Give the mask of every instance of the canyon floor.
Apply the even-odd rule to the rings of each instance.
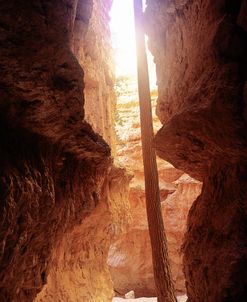
[[[148,298],[142,297],[144,298],[130,299],[119,298],[115,297],[117,298],[113,298],[113,302],[122,302],[127,300],[127,302],[157,302],[157,298]],[[185,295],[181,296],[178,296],[177,299],[178,302],[186,302],[187,298],[187,296]]]

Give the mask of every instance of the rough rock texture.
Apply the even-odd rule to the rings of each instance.
[[[247,247],[246,236],[247,232],[246,217],[246,187],[247,183],[246,174],[246,165],[241,163],[237,166],[227,165],[222,170],[222,166],[216,163],[210,174],[209,178],[205,180],[201,196],[196,201],[191,210],[189,215],[188,230],[185,240],[184,248],[185,252],[185,273],[188,278],[188,293],[191,301],[198,301],[198,297],[204,292],[203,301],[238,301],[245,302],[247,295],[247,280],[246,275]]]
[[[53,251],[47,284],[34,301],[40,302],[67,301],[93,301],[91,302],[111,301],[113,293],[111,277],[106,262],[111,239],[115,236],[122,232],[129,217],[128,196],[128,190],[129,178],[123,169],[113,168],[105,180],[105,184],[102,186],[103,190],[99,196],[103,198],[92,214],[85,218],[82,223],[63,235],[62,239],[56,244]]]
[[[134,86],[131,79],[125,83],[125,95],[119,96],[117,107],[118,111],[117,128],[116,128],[118,140],[117,151],[118,159],[133,175],[130,185],[130,192],[129,197],[133,222],[129,226],[126,232],[116,238],[109,251],[108,262],[116,293],[124,294],[130,290],[134,290],[136,297],[148,296],[150,297],[155,296],[155,287],[153,277],[153,273],[151,251],[146,214],[144,184],[144,177],[140,139],[140,124],[138,104],[136,91],[132,91]],[[192,203],[201,192],[201,184],[183,173],[164,161],[159,160],[158,165],[160,181],[162,208],[167,236],[172,273],[177,293],[185,293],[185,288],[184,277],[182,269],[182,255],[180,250],[185,230],[187,215],[190,207]],[[160,126],[157,117],[154,125],[157,130]]]
[[[244,110],[243,89],[246,77],[246,63],[247,35],[243,28],[237,25],[237,19],[238,5],[232,1],[219,1],[215,3],[211,1],[178,1],[177,6],[162,4],[158,1],[152,1],[145,16],[148,24],[147,28],[150,38],[150,47],[155,57],[159,88],[158,116],[164,125],[158,134],[155,143],[159,155],[167,159],[179,168],[189,172],[193,176],[201,179],[206,175],[213,159],[220,160],[224,157],[229,157],[230,162],[237,162],[240,158],[246,159],[246,134],[243,116]],[[159,17],[154,19],[152,15],[159,10]],[[163,144],[165,138],[169,143]]]
[[[247,159],[246,120],[247,36],[246,26],[247,18],[246,1],[211,1],[191,0],[165,1],[149,1],[145,17],[146,30],[149,36],[150,49],[154,55],[157,68],[159,95],[157,112],[163,125],[156,136],[154,143],[158,153],[161,157],[192,176],[204,182],[202,195],[197,199],[190,212],[186,237],[184,245],[184,261],[189,301],[215,302],[232,301],[246,301],[247,294],[246,287],[247,277],[246,218],[246,163]]]
[[[56,0],[52,1],[1,1],[0,43],[1,47],[0,90],[0,191],[1,195],[0,228],[0,300],[6,302],[33,301],[44,286],[43,291],[37,296],[37,301],[109,301],[112,296],[112,285],[106,265],[106,259],[110,236],[121,230],[128,217],[127,194],[127,185],[129,178],[123,170],[112,167],[109,147],[84,119],[83,71],[71,49],[75,49],[76,32],[73,21],[81,17],[85,22],[85,35],[91,12],[91,1]],[[122,184],[120,190],[116,188],[118,184]],[[92,98],[91,103],[97,102]]]
[[[77,13],[74,26],[74,39],[73,48],[79,62],[82,66],[85,74],[84,78],[85,84],[84,94],[85,98],[85,102],[84,106],[85,112],[85,119],[92,125],[93,129],[105,139],[111,147],[113,152],[115,148],[115,135],[114,120],[115,104],[114,81],[114,69],[111,51],[112,52],[110,35],[108,23],[109,23],[109,11],[111,6],[112,0],[97,0],[85,1],[85,0],[78,3]]]

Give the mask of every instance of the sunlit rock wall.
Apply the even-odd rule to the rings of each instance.
[[[127,200],[129,178],[122,169],[114,168],[110,158],[110,148],[85,120],[84,107],[84,87],[87,83],[87,74],[81,67],[71,49],[75,49],[76,31],[76,20],[82,18],[85,22],[85,30],[82,34],[87,34],[89,18],[100,8],[95,5],[91,12],[91,1],[23,1],[9,0],[1,3],[0,45],[1,44],[0,97],[0,190],[1,194],[0,231],[0,300],[6,302],[53,301],[110,301],[113,294],[112,285],[106,263],[106,258],[110,237],[123,229],[129,213]],[[97,115],[98,101],[93,94],[90,101],[94,109],[93,114]],[[105,2],[105,10],[109,9],[109,3]],[[78,57],[79,48],[75,53]],[[88,51],[94,51],[93,46]],[[87,41],[91,42],[88,34]]]
[[[102,187],[102,191],[98,193],[98,204],[93,212],[82,221],[82,223],[74,227],[70,232],[66,232],[54,248],[52,255],[50,272],[47,280],[47,284],[39,294],[35,300],[40,302],[67,301],[93,301],[91,302],[111,301],[113,294],[113,290],[111,278],[107,265],[107,257],[111,239],[124,231],[126,223],[129,219],[128,194],[128,185],[130,180],[125,171],[117,168],[112,168],[105,179]]]
[[[137,93],[133,88],[132,77],[122,85],[127,89],[119,98],[117,107],[118,111],[117,120],[117,160],[130,171],[133,175],[130,185],[130,191],[129,198],[131,207],[130,211],[132,216],[133,221],[127,229],[125,233],[115,238],[109,251],[108,262],[116,293],[122,295],[131,290],[134,290],[137,297],[146,296],[156,296],[153,276],[153,272],[151,251],[146,214],[145,200],[144,179],[141,145],[139,109]],[[201,192],[201,184],[166,162],[159,160],[158,167],[160,178],[160,189],[162,205],[162,209],[167,236],[170,260],[173,278],[175,283],[175,288],[177,293],[185,293],[185,283],[182,265],[182,258],[181,247],[186,227],[187,214],[192,203]],[[159,129],[160,123],[154,114],[154,123],[155,129]],[[155,105],[155,96],[152,104]]]
[[[84,88],[85,103],[84,107],[85,113],[85,118],[93,127],[96,132],[102,135],[110,146],[114,154],[115,144],[114,115],[115,110],[114,75],[114,66],[112,54],[111,40],[109,28],[108,24],[109,20],[109,11],[113,0],[93,0],[89,1],[81,0],[78,3],[77,13],[75,21],[74,30],[73,48],[79,62],[83,68],[84,74],[85,90]]]
[[[189,301],[215,302],[232,301],[245,301],[247,295],[246,288],[247,272],[242,268],[247,266],[246,230],[244,226],[246,222],[246,163],[247,159],[246,120],[247,39],[246,24],[247,20],[246,1],[202,1],[198,0],[186,1],[161,1],[150,0],[145,15],[145,25],[151,51],[154,55],[157,71],[159,96],[157,112],[163,126],[156,135],[155,144],[157,152],[161,157],[192,176],[204,182],[202,193],[193,206],[189,215],[187,232],[184,244],[184,265]]]

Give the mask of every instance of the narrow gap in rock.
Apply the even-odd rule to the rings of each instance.
[[[0,233],[0,302],[112,302],[115,288],[115,302],[125,296],[156,301],[145,207],[139,117],[135,73],[136,67],[132,0],[85,0],[29,1],[9,0],[0,2],[0,63]],[[148,0],[145,15],[145,30],[149,38],[149,47],[155,59],[158,88],[158,100],[154,77],[150,74],[153,105],[159,117],[154,116],[155,129],[154,148],[163,161],[158,159],[162,208],[167,236],[172,273],[179,302],[186,299],[185,282],[189,302],[247,301],[247,250],[246,246],[247,192],[247,0],[180,0],[172,1]],[[116,53],[116,88],[109,21],[109,14],[112,4],[113,47],[121,45],[127,48]],[[114,26],[120,29],[120,38],[114,35]],[[116,101],[115,90],[118,95],[117,110],[115,114]]]
[[[143,164],[142,160],[140,120],[136,68],[137,70],[134,25],[133,0],[114,0],[111,12],[111,19],[110,24],[115,61],[116,82],[115,89],[117,101],[115,116],[116,142],[116,152],[115,163],[125,168],[132,176],[129,197],[132,221],[123,234],[115,236],[110,247],[108,258],[108,262],[116,296],[113,301],[121,301],[127,292],[127,297],[148,297],[142,301],[156,301],[155,285],[154,284],[151,251],[146,214]],[[187,214],[193,202],[201,191],[201,183],[193,179],[163,160],[157,158],[160,181],[160,192],[165,226],[168,239],[170,262],[176,291],[179,301],[186,301],[185,279],[182,270],[182,255],[180,250],[186,227]],[[153,114],[153,122],[155,134],[162,126],[155,112],[157,96],[156,73],[153,57],[147,48],[150,84]]]

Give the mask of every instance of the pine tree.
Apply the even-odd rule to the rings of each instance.
[[[138,83],[141,123],[141,133],[143,160],[144,167],[145,183],[146,205],[150,239],[151,241],[152,254],[154,277],[158,302],[177,302],[176,298],[169,265],[167,243],[162,216],[160,200],[158,177],[156,158],[155,151],[152,144],[154,134],[153,133],[152,113],[147,60],[144,33],[142,23],[142,18],[143,14],[142,9],[142,0],[134,0],[134,4],[136,31],[137,58],[138,74]]]

